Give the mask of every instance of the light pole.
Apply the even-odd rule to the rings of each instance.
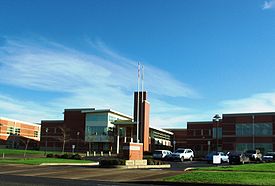
[[[76,153],[77,153],[79,149],[78,144],[79,146],[79,138],[80,132],[79,131],[75,134],[77,134],[77,142]]]
[[[216,151],[218,151],[218,123],[221,117],[217,114],[213,117],[213,119],[216,123]]]
[[[254,129],[254,125],[255,121],[254,123],[255,118],[253,114],[252,117],[252,140],[253,150],[255,150],[255,136],[254,131],[255,133]]]
[[[45,147],[46,145],[45,151],[46,156],[47,154],[47,140],[48,134],[47,136],[48,132],[48,128],[45,129],[46,135],[46,140]]]

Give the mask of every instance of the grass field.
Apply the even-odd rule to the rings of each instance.
[[[5,155],[17,155],[24,154],[25,151],[24,150],[10,149],[0,149],[0,154],[1,156],[4,152]],[[30,154],[34,155],[35,154],[40,155],[38,154],[43,155],[44,155],[45,151],[29,150],[28,151],[27,149],[26,154]],[[59,151],[55,151],[57,152],[47,152],[48,154],[50,153],[57,154],[61,154],[61,152]]]
[[[33,158],[31,159],[0,159],[0,164],[21,164],[38,165],[44,163],[92,163],[92,161],[80,160],[67,159],[53,158]]]
[[[275,163],[261,163],[257,164],[247,164],[241,165],[223,166],[212,167],[202,168],[198,168],[194,170],[207,171],[233,171],[256,172],[275,172]]]
[[[191,171],[187,171],[186,173],[172,177],[164,178],[164,181],[174,182],[193,183],[217,184],[232,184],[255,185],[275,185],[275,163],[264,163],[260,164],[249,164],[241,165],[227,166],[223,166],[203,168],[197,168]]]

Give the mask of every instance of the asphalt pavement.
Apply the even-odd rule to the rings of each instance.
[[[187,161],[185,162],[171,162],[171,169],[129,169],[107,168],[100,168],[92,166],[44,166],[22,165],[0,165],[0,185],[24,185],[28,186],[37,185],[41,186],[56,185],[70,185],[125,185],[158,185],[164,183],[160,181],[165,177],[172,176],[184,173],[184,169],[191,167],[199,167],[212,166],[204,162],[195,161],[191,162]]]

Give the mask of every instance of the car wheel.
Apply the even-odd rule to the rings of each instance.
[[[193,161],[193,156],[191,156],[189,160],[192,161]]]
[[[184,162],[184,157],[181,157],[181,162]]]

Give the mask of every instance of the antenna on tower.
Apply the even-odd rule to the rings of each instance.
[[[137,122],[136,120],[137,124],[137,143],[139,143],[139,103],[140,105],[139,100],[139,91],[140,77],[140,64],[138,61],[138,74],[137,89]]]

